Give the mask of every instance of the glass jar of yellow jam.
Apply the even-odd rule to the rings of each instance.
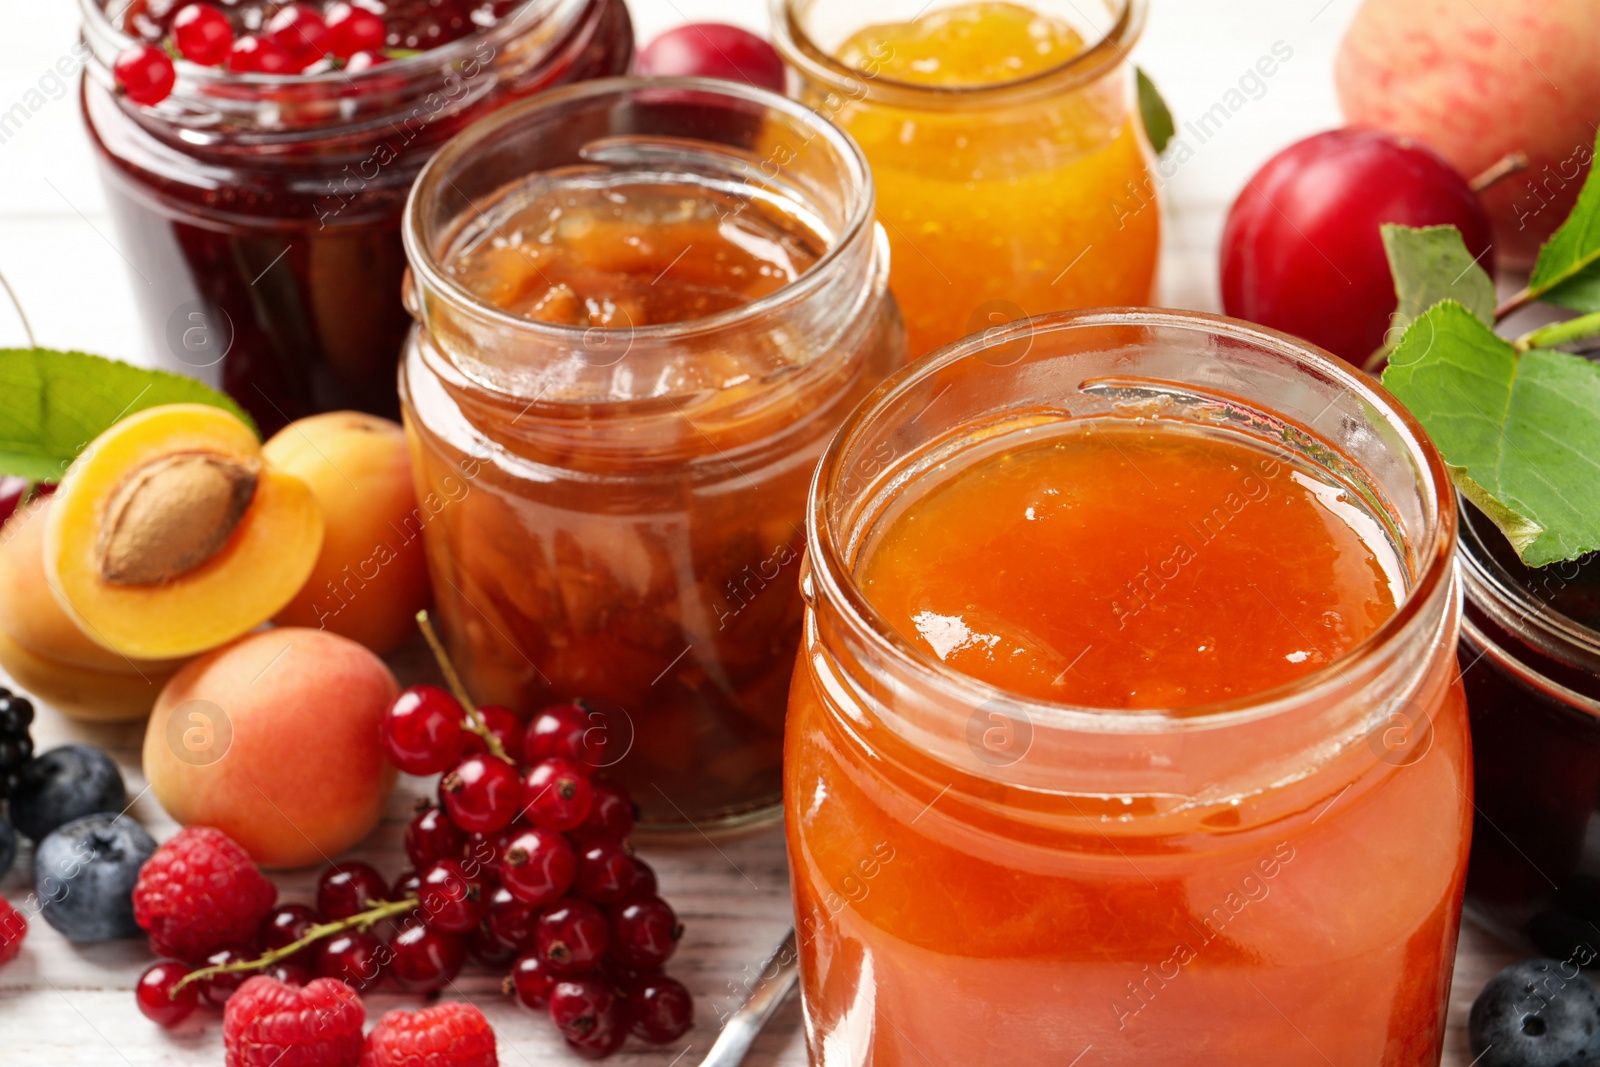
[[[1153,296],[1160,241],[1160,215],[1127,55],[1143,28],[1146,0],[964,0],[955,4],[900,0],[864,5],[855,0],[774,0],[775,39],[784,57],[800,72],[802,100],[853,135],[870,161],[878,187],[878,214],[892,246],[891,285],[906,319],[913,356],[1026,315],[1083,307],[1148,304]]]

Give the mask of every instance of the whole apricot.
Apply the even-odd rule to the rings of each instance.
[[[396,775],[382,753],[380,727],[399,685],[383,662],[364,646],[336,634],[308,628],[284,627],[259,631],[192,661],[165,686],[150,717],[143,748],[143,767],[154,795],[175,821],[217,827],[239,842],[264,866],[284,868],[323,862],[364,838],[378,822]]]
[[[50,589],[63,610],[91,640],[128,657],[165,658],[189,655],[222,645],[269,619],[303,586],[321,547],[323,519],[306,484],[265,462],[253,431],[231,413],[198,403],[152,407],[123,419],[97,437],[72,464],[58,489],[44,529],[44,566]]]
[[[1494,226],[1497,255],[1504,266],[1529,266],[1539,247],[1569,214],[1590,165],[1600,113],[1600,69],[1585,43],[1600,39],[1600,5],[1591,0],[1364,0],[1338,52],[1335,73],[1341,107],[1348,123],[1373,126],[1424,141],[1467,177],[1480,173],[1509,153],[1520,150],[1530,159],[1527,170],[1497,183],[1482,196]]]
[[[358,412],[333,412],[298,420],[277,433],[262,448],[263,457],[277,469],[296,476],[309,486],[325,521],[321,552],[304,587],[275,617],[280,624],[319,627],[351,638],[382,654],[398,646],[413,632],[416,613],[427,606],[431,595],[408,449],[402,428],[394,422]]]
[[[51,590],[44,568],[44,533],[52,498],[43,497],[23,507],[0,530],[0,664],[19,686],[67,716],[84,721],[119,721],[146,716],[165,682],[183,664],[181,660],[133,659],[112,651],[90,639],[61,608]]]

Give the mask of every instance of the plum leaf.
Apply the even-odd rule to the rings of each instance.
[[[1164,151],[1175,134],[1175,122],[1169,108],[1154,83],[1142,69],[1136,68],[1137,87],[1142,120],[1150,144],[1158,155]]]
[[[1600,180],[1596,176],[1597,168],[1592,167],[1570,216],[1541,249],[1528,288],[1530,297],[1582,312],[1600,312]],[[1596,153],[1600,155],[1600,134],[1597,134]]]
[[[36,481],[57,482],[87,444],[121,418],[144,409],[168,403],[199,403],[223,408],[253,426],[247,415],[227,396],[194,379],[82,353],[35,348],[0,348],[0,474],[14,475]]]
[[[1600,548],[1600,494],[1592,490],[1600,479],[1600,365],[1564,352],[1536,348],[1521,354],[1461,303],[1446,299],[1415,319],[1392,354],[1381,381],[1417,416],[1435,442],[1460,490],[1496,522],[1526,564],[1536,566],[1577,558]]]
[[[1386,223],[1381,228],[1382,238],[1394,281],[1399,304],[1392,321],[1394,329],[1390,335],[1397,337],[1418,317],[1439,302],[1448,299],[1459,302],[1487,325],[1493,325],[1496,305],[1494,281],[1470,254],[1458,229],[1447,225],[1418,228]]]

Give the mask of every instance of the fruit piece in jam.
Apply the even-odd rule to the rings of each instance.
[[[1020,79],[1061,66],[1084,49],[1084,39],[1072,26],[1017,4],[1002,2],[982,2],[959,5],[930,13],[911,22],[873,25],[861,29],[840,47],[837,58],[854,69],[874,69],[879,76],[914,84],[936,86],[978,86]]]
[[[386,48],[423,51],[443,45],[493,25],[517,8],[522,0],[357,0],[360,6],[382,17],[387,28]],[[192,0],[132,0],[120,22],[125,31],[145,41],[159,44],[171,33],[173,18]],[[263,32],[271,18],[284,5],[270,0],[222,0],[214,4],[228,17],[237,36]]]
[[[703,318],[746,305],[794,281],[823,255],[823,240],[791,216],[707,188],[662,182],[579,184],[567,182],[556,188],[531,186],[484,220],[450,262],[448,270],[466,289],[504,309],[536,320],[572,326],[626,329]]]

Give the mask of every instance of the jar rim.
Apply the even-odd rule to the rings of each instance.
[[[1535,642],[1545,652],[1575,668],[1595,670],[1600,661],[1600,632],[1562,613],[1538,597],[1512,574],[1488,549],[1476,524],[1470,516],[1462,520],[1459,552],[1465,588],[1470,599],[1513,633],[1532,631]]]
[[[1184,310],[1126,307],[1057,312],[1020,320],[954,342],[898,371],[867,396],[840,426],[818,464],[807,501],[808,581],[816,583],[815,598],[837,609],[884,656],[972,707],[995,701],[1014,707],[1035,724],[1089,732],[1139,734],[1204,730],[1235,726],[1293,710],[1321,693],[1337,689],[1351,668],[1427,622],[1429,604],[1454,582],[1456,495],[1445,465],[1417,419],[1381,385],[1324,350],[1282,332],[1224,316]],[[1106,327],[1161,327],[1238,340],[1294,358],[1357,396],[1399,433],[1424,485],[1419,486],[1428,538],[1413,546],[1416,572],[1397,610],[1366,638],[1324,666],[1286,684],[1231,700],[1174,708],[1127,710],[1040,700],[987,683],[950,668],[912,643],[863,595],[829,517],[826,500],[842,475],[847,447],[864,428],[927,379],[958,362],[1027,338],[1076,329]]]
[[[1116,0],[1122,7],[1116,22],[1095,43],[1049,69],[1008,81],[965,85],[928,85],[868,74],[840,61],[831,51],[819,45],[803,25],[796,0],[771,0],[773,43],[784,59],[807,77],[851,98],[859,97],[910,110],[944,110],[1002,106],[1029,102],[1088,86],[1130,59],[1128,53],[1141,36],[1147,16],[1149,0]]]
[[[462,130],[428,161],[412,186],[403,215],[402,237],[410,268],[427,289],[444,293],[493,325],[562,343],[593,335],[625,334],[632,339],[667,343],[711,333],[769,314],[806,298],[827,281],[829,271],[873,224],[875,188],[869,163],[854,140],[806,106],[769,90],[723,79],[614,77],[590,80],[542,93],[497,110]],[[793,281],[753,301],[714,314],[673,322],[623,328],[580,326],[546,322],[514,314],[486,300],[451,277],[423,237],[425,203],[433,197],[453,166],[473,149],[524,117],[576,100],[628,93],[685,91],[725,97],[783,113],[829,142],[848,170],[843,183],[855,196],[848,216],[822,256]]]
[[[519,23],[530,14],[549,15],[565,5],[575,9],[587,0],[525,0],[516,10],[492,24],[448,43],[353,73],[338,68],[316,73],[277,74],[229,71],[224,67],[203,66],[178,56],[173,61],[180,80],[201,86],[234,84],[264,89],[342,84],[358,85],[387,77],[437,74],[441,64],[453,64],[472,55],[482,41],[507,39],[523,30]],[[105,11],[105,0],[79,0],[85,36],[93,51],[97,43],[113,54],[133,45],[145,43],[114,24]]]

